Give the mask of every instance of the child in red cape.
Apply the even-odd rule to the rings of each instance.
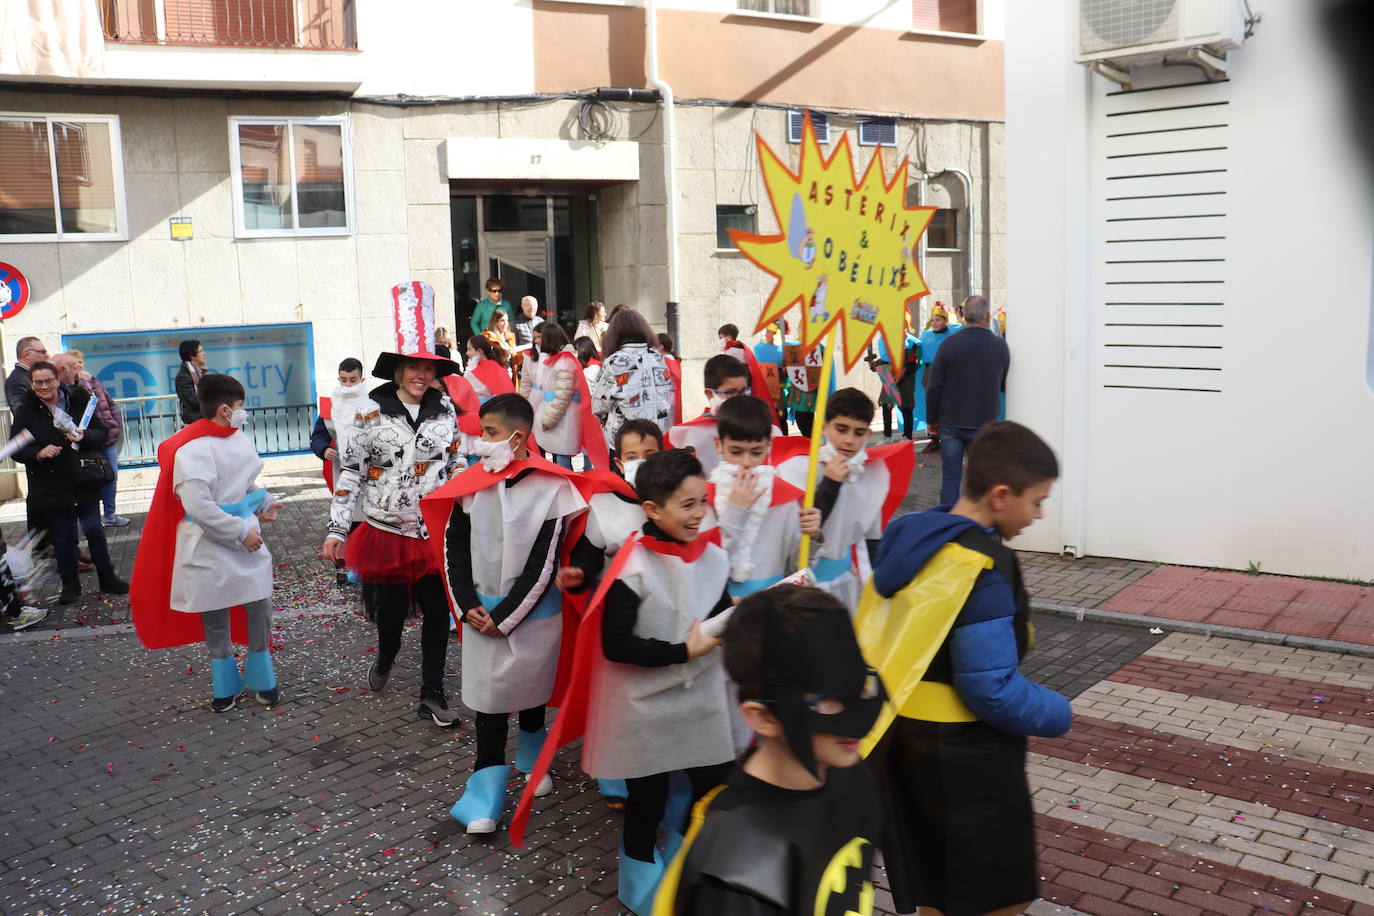
[[[475,711],[476,761],[462,796],[449,812],[473,834],[493,834],[500,822],[510,771],[505,753],[510,713],[519,713],[519,728],[515,769],[528,774],[544,740],[545,707],[554,696],[564,624],[563,599],[553,580],[568,527],[587,505],[568,470],[530,456],[527,446],[535,415],[527,400],[511,392],[488,400],[480,409],[482,438],[471,443],[482,462],[421,500],[421,508],[437,549],[451,612],[462,624],[462,702]],[[536,795],[550,794],[553,786],[546,776],[536,785]]]
[[[255,484],[262,465],[251,440],[240,431],[247,418],[242,384],[228,375],[207,374],[197,386],[204,417],[159,446],[160,476],[135,562],[130,604],[136,629],[145,647],[161,649],[205,640],[210,657],[213,683],[212,712],[221,713],[234,709],[245,686],[265,705],[274,705],[281,699],[270,655],[272,560],[260,534],[260,523],[275,519],[278,505],[272,495]],[[249,650],[242,675],[232,650],[232,641],[248,642]]]
[[[708,405],[702,416],[670,428],[667,439],[672,448],[689,448],[693,450],[708,476],[719,462],[720,457],[715,448],[716,430],[715,413],[728,398],[755,393],[749,367],[733,354],[741,351],[733,350],[731,352],[718,354],[707,360],[703,369],[703,377]],[[782,436],[781,429],[772,430],[772,436]]]
[[[591,408],[591,396],[581,364],[563,329],[552,321],[541,326],[537,349],[543,358],[526,360],[522,373],[520,394],[530,400],[534,412],[539,446],[551,455],[553,462],[571,471],[573,455],[581,453],[587,454],[589,467],[609,468],[609,458],[604,436]]]
[[[685,810],[668,825],[667,849],[658,849],[657,832],[668,804],[670,773],[685,770],[695,800],[720,783],[734,759],[730,714],[717,639],[703,634],[700,623],[733,604],[726,590],[730,560],[719,543],[719,529],[701,532],[706,513],[706,484],[699,461],[686,450],[676,449],[650,456],[639,469],[635,480],[647,519],[641,535],[620,549],[597,591],[578,634],[572,678],[550,741],[546,741],[530,778],[536,781],[547,769],[556,748],[584,735],[583,768],[598,776],[626,779],[628,792],[619,874],[619,899],[639,916],[647,916],[659,880],[685,828]],[[528,788],[512,823],[512,840],[519,845],[533,793]]]

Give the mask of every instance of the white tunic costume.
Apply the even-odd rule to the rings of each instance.
[[[884,461],[865,461],[860,470],[852,470],[840,486],[840,493],[822,528],[823,543],[812,543],[811,565],[816,574],[818,586],[838,598],[853,613],[861,591],[861,581],[854,565],[853,548],[866,551],[865,541],[880,538],[882,533],[882,510],[891,485],[891,475]],[[779,467],[779,476],[801,489],[806,485],[808,455],[799,455],[783,462]]]
[[[464,621],[462,639],[462,697],[464,704],[481,713],[510,713],[548,703],[556,675],[562,632],[562,593],[552,586],[563,536],[570,518],[586,508],[585,500],[566,478],[542,470],[526,470],[461,498],[455,506],[446,535],[446,582],[452,607],[462,614],[472,609],[472,590],[481,606],[491,613],[504,637],[488,637]],[[515,604],[495,613],[512,596]]]
[[[173,468],[173,488],[186,513],[178,524],[169,605],[174,610],[195,613],[223,609],[267,598],[272,594],[272,555],[266,546],[251,552],[241,543],[248,530],[261,530],[256,512],[271,506],[274,497],[255,485],[263,464],[251,440],[241,430],[227,437],[202,436],[179,447]]]
[[[583,763],[585,771],[607,779],[635,778],[674,770],[730,762],[735,756],[722,653],[717,650],[684,663],[651,668],[602,660],[590,696]],[[730,563],[723,548],[710,544],[694,562],[656,553],[637,543],[618,579],[640,598],[633,634],[678,644],[685,641],[693,622],[705,619],[720,600]]]

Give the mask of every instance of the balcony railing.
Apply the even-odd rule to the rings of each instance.
[[[99,0],[105,39],[120,42],[226,47],[332,50],[357,50],[354,10],[355,0]]]

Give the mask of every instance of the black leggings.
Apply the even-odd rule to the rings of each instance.
[[[509,713],[475,713],[475,728],[477,751],[474,771],[488,767],[504,765],[508,730]],[[545,725],[545,705],[535,707],[519,711],[518,722],[520,730],[526,732],[539,732]]]
[[[641,861],[652,863],[659,824],[663,818],[669,795],[670,781],[668,772],[642,777],[627,779],[627,797],[624,818],[623,843],[626,854]],[[731,761],[720,764],[684,769],[691,783],[691,802],[682,823],[664,826],[685,835],[691,808],[702,797],[725,780],[735,762]]]
[[[362,591],[369,615],[375,619],[378,633],[378,667],[384,673],[389,673],[401,646],[402,634],[412,601],[419,606],[422,615],[421,638],[422,662],[422,694],[443,690],[447,647],[450,635],[450,615],[441,579],[438,574],[429,574],[410,586],[402,583],[364,583]]]

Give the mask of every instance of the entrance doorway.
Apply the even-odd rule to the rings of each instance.
[[[484,294],[484,285],[489,278],[498,277],[504,282],[503,296],[514,308],[526,294],[538,299],[540,315],[558,322],[571,335],[588,303],[601,297],[601,288],[594,194],[541,195],[468,193],[451,195],[451,214],[455,295],[455,325],[461,338],[468,334],[473,307]]]

